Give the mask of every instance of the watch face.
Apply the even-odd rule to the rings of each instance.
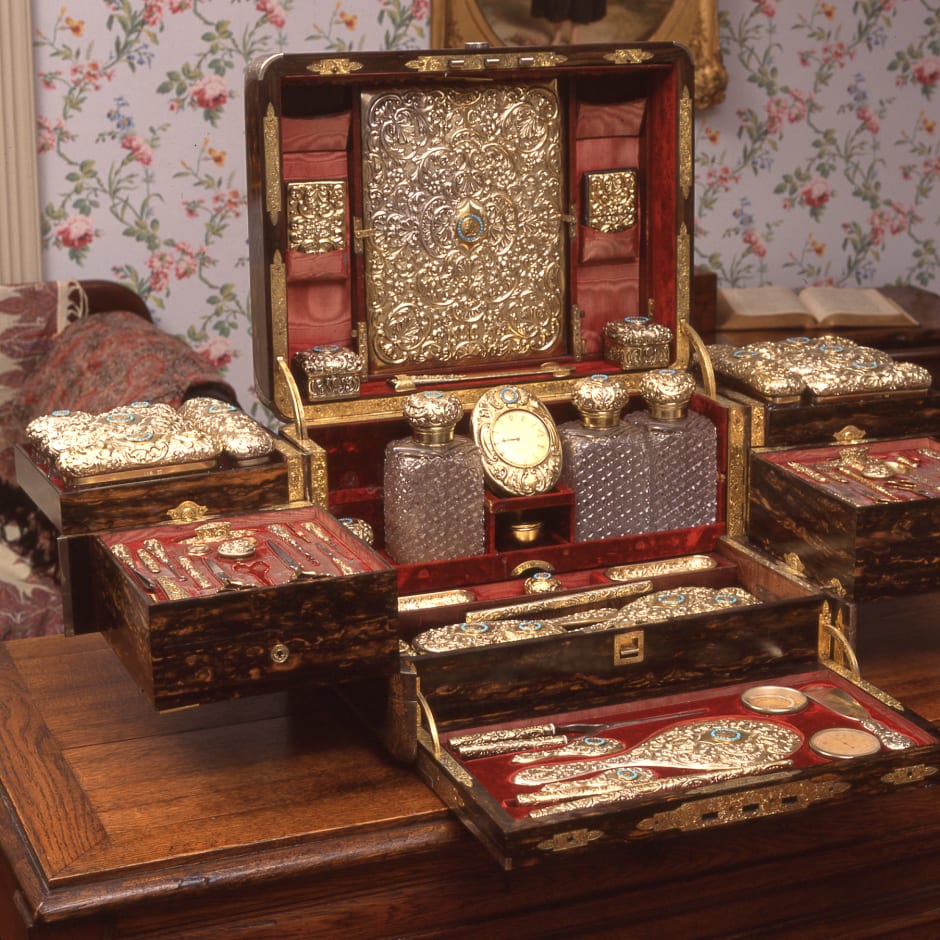
[[[561,472],[561,443],[552,416],[536,397],[516,386],[502,386],[485,392],[476,404],[471,419],[474,439],[481,452],[485,475],[494,487],[512,495],[529,495],[548,491],[556,484]]]
[[[819,731],[812,736],[809,743],[812,750],[824,757],[846,759],[872,755],[878,752],[882,748],[879,739],[874,735],[862,729],[839,727],[834,727]]]
[[[492,439],[494,448],[502,459],[516,467],[523,468],[538,467],[549,455],[551,444],[549,431],[539,417],[530,412],[518,410],[507,410],[497,416],[492,429]]]

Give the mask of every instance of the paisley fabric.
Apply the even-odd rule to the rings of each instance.
[[[46,359],[23,390],[23,401],[29,419],[62,408],[92,412],[103,412],[117,406],[140,400],[165,403],[177,407],[187,398],[208,390],[221,391],[227,400],[234,400],[234,392],[209,363],[179,340],[131,312],[114,312],[95,315],[70,326],[56,338]]]

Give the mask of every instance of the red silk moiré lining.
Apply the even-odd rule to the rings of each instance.
[[[334,114],[299,118],[283,117],[280,123],[281,149],[285,155],[296,152],[335,151],[345,152],[348,148],[351,122],[351,113],[347,111]]]
[[[350,264],[348,247],[316,255],[288,250],[285,257],[288,282],[288,339],[289,355],[319,344],[333,343],[348,345],[350,338],[351,316]],[[348,179],[348,149],[351,114],[344,113],[312,118],[286,118],[281,121],[282,177],[288,182]],[[349,201],[347,197],[345,231],[350,231]]]
[[[639,211],[637,224],[625,232],[603,233],[579,224],[578,262],[575,274],[575,301],[583,312],[582,334],[588,356],[602,351],[602,330],[607,321],[639,313],[639,244],[640,230]],[[639,169],[639,140],[647,101],[639,100],[623,104],[602,104],[582,103],[578,105],[576,122],[575,173],[580,186],[584,173]]]
[[[350,294],[347,281],[340,279],[320,279],[294,282],[289,282],[287,291],[290,316],[288,343],[290,356],[297,352],[319,344],[335,343],[341,345],[348,345],[350,341],[350,325],[351,319]]]

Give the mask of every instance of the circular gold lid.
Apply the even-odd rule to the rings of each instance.
[[[685,416],[689,402],[695,389],[695,382],[686,371],[673,369],[662,369],[646,373],[640,383],[640,391],[652,417],[658,420],[675,420]]]
[[[455,395],[436,390],[426,390],[408,396],[404,401],[403,410],[404,415],[411,425],[415,439],[423,443],[434,444],[446,443],[453,438],[454,428],[464,413],[463,406]]]
[[[598,373],[579,381],[575,384],[572,396],[573,403],[581,415],[583,424],[588,427],[609,428],[617,425],[622,410],[629,399],[629,392],[622,382],[605,374]]]

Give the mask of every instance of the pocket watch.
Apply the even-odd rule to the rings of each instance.
[[[485,476],[497,490],[513,495],[530,495],[550,491],[558,481],[562,468],[561,443],[555,423],[547,409],[536,397],[520,387],[509,385],[486,390],[475,406],[471,418],[471,426],[475,442],[480,450]]]

